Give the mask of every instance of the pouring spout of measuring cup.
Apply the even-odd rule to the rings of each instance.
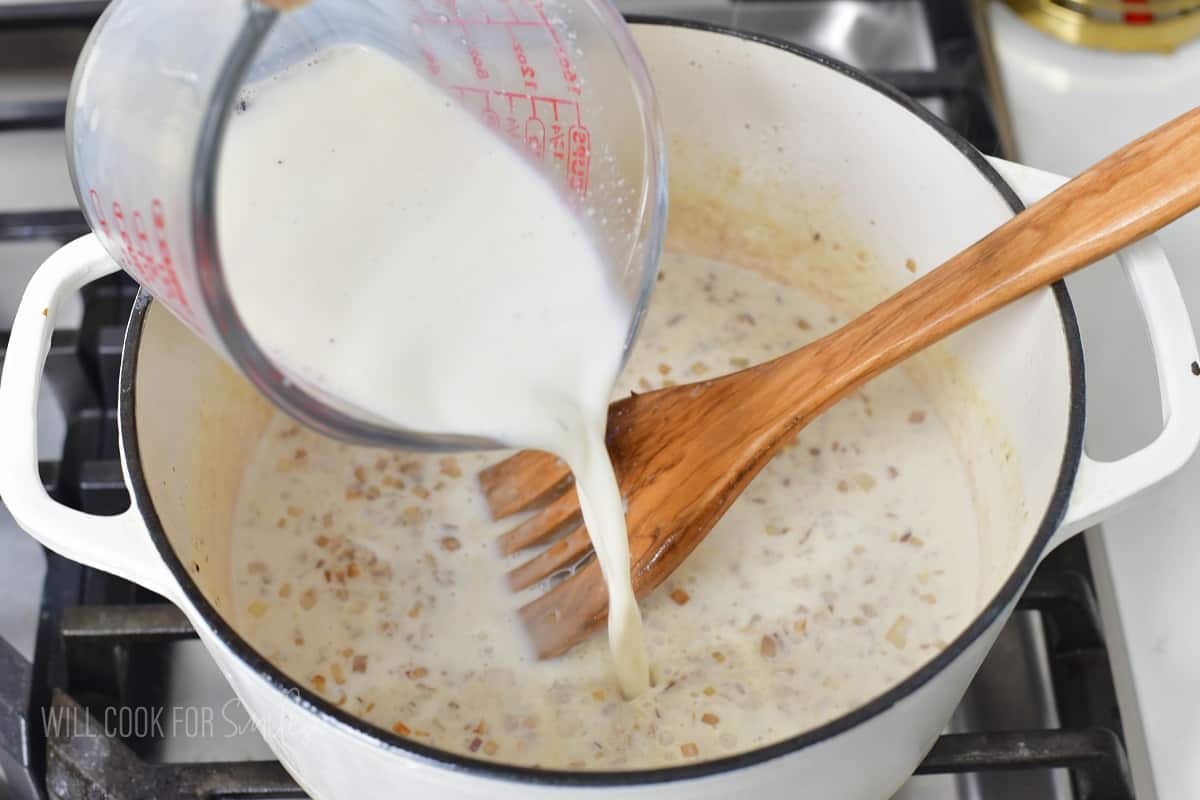
[[[93,32],[73,79],[67,129],[72,179],[90,225],[110,256],[283,410],[323,433],[356,443],[423,449],[476,449],[518,442],[510,421],[476,423],[479,407],[516,411],[524,401],[516,386],[583,380],[573,369],[599,341],[623,363],[654,280],[665,225],[666,171],[658,113],[646,68],[619,13],[605,0],[504,0],[504,14],[475,15],[451,6],[433,12],[414,4],[219,0],[181,36],[178,22],[189,0],[115,0]],[[149,113],[172,126],[139,124]],[[548,381],[550,364],[564,373]]]

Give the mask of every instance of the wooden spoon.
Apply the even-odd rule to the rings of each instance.
[[[840,329],[789,354],[717,379],[632,396],[610,405],[606,443],[626,502],[633,586],[639,598],[654,589],[683,561],[780,447],[818,415],[871,378],[974,321],[1148,235],[1200,205],[1200,107],[1124,147],[932,271]],[[503,553],[512,553],[570,530],[549,548],[509,573],[510,586],[518,591],[583,558],[591,550],[567,467],[552,455],[526,450],[479,474],[493,515],[498,518],[550,501],[541,512],[500,538]],[[607,617],[607,592],[594,558],[520,610],[540,657],[557,656],[595,630]]]

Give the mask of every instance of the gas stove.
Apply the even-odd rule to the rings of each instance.
[[[274,759],[180,613],[146,590],[45,552],[0,510],[0,764],[4,772],[0,798],[304,797]],[[1132,800],[1135,796],[1127,762],[1125,737],[1087,548],[1078,538],[1047,557],[950,724],[912,780],[896,795],[903,800],[1067,800]],[[879,75],[921,101],[987,154],[1006,155],[1011,139],[1005,117],[988,91],[987,65],[966,4],[913,0],[777,0],[731,3],[726,0],[623,0],[621,11],[706,21],[792,40]],[[0,3],[0,350],[1,357],[21,290],[35,267],[56,245],[87,232],[66,176],[62,127],[66,87],[76,55],[104,2]],[[120,275],[87,286],[54,338],[47,368],[51,390],[42,400],[38,425],[43,479],[57,500],[92,513],[116,513],[128,504],[117,455],[115,408],[121,342],[136,287]],[[182,714],[210,717],[211,726],[164,725]]]

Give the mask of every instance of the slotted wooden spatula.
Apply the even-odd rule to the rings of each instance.
[[[689,554],[776,451],[812,419],[865,382],[926,347],[1015,300],[1144,237],[1200,205],[1200,109],[1195,109],[1118,151],[926,275],[840,329],[796,351],[760,365],[708,381],[632,396],[610,405],[606,443],[626,502],[633,586],[639,598],[658,586]],[[545,542],[560,533],[567,535],[508,574],[513,590],[522,589],[583,558],[591,550],[567,467],[550,454],[526,450],[479,474],[493,515],[499,518],[548,502],[540,512],[500,538],[506,555]],[[594,559],[520,610],[541,658],[557,656],[597,628],[607,617],[607,592]]]

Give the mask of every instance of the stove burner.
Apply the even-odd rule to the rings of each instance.
[[[165,650],[195,636],[183,614],[150,592],[49,553],[33,664],[0,638],[0,765],[7,776],[9,793],[20,800],[106,798],[305,797],[277,761],[161,763],[149,757],[145,739],[96,736],[109,709],[135,708],[163,690]],[[1076,800],[1134,800],[1109,661],[1084,545],[1078,537],[1049,556],[1036,573],[1010,622],[970,692],[1010,707],[1035,690],[1013,682],[1028,654],[1008,647],[1030,630],[1049,667],[1050,685],[1034,687],[1050,699],[1059,726],[1038,723],[1014,729],[967,728],[939,738],[916,774],[972,776],[975,797],[1014,796],[978,791],[1015,772],[1037,774],[1065,768]],[[83,320],[77,330],[56,332],[47,364],[48,381],[66,410],[67,435],[60,461],[41,463],[43,481],[57,500],[90,513],[118,513],[128,505],[117,451],[116,388],[124,328],[137,287],[120,274],[85,287]],[[992,112],[979,51],[964,5],[927,2],[922,8],[935,44],[936,68],[875,71],[901,89],[936,107],[945,120],[987,153],[1000,153],[1004,126]],[[85,28],[93,24],[106,2],[46,2],[0,5],[0,36],[33,29]],[[0,243],[35,240],[65,242],[88,231],[78,210],[0,213]],[[0,147],[6,131],[53,130],[63,125],[63,103],[40,101],[0,105]],[[1051,797],[1040,790],[1015,795],[1035,800]],[[9,335],[0,330],[0,361]],[[784,3],[747,3],[759,9]],[[877,9],[889,0],[866,4]],[[917,0],[892,0],[910,6]]]

